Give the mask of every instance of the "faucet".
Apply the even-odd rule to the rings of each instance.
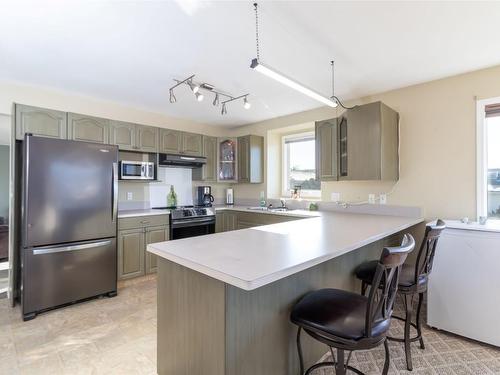
[[[280,199],[281,204],[281,208],[286,209],[287,209],[286,202],[284,199]]]

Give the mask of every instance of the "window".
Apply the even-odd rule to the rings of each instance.
[[[283,195],[287,197],[291,196],[292,190],[299,188],[301,192],[301,197],[320,197],[321,193],[321,185],[320,181],[316,179],[315,154],[315,143],[314,132],[303,133],[285,136],[283,138]]]
[[[477,130],[478,148],[477,166],[478,170],[478,216],[484,216],[493,219],[500,219],[500,98],[478,101],[478,128]]]

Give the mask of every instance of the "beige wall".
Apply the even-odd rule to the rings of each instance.
[[[399,112],[401,117],[400,152],[400,179],[388,199],[389,204],[415,205],[423,207],[427,218],[442,217],[447,218],[476,217],[476,172],[475,113],[476,99],[500,97],[500,66],[391,91],[358,100],[357,103],[364,103],[380,100]],[[321,108],[314,110],[300,113],[242,127],[236,130],[239,134],[254,133],[268,137],[268,132],[282,127],[330,118],[340,113],[336,109]],[[341,200],[366,200],[368,193],[390,192],[393,187],[391,182],[330,182],[322,183],[322,200],[330,200],[330,192],[341,192]],[[258,192],[266,187],[264,184],[257,186],[246,185],[236,186],[235,197],[251,195],[258,198]]]

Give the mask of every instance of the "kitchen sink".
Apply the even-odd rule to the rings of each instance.
[[[285,207],[262,207],[258,206],[260,207],[250,207],[246,208],[249,210],[260,211],[267,211],[280,212],[284,212],[289,211],[289,208]]]

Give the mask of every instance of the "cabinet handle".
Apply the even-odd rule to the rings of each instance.
[[[146,221],[144,220],[139,222],[142,224],[146,224],[150,223],[150,221]]]

